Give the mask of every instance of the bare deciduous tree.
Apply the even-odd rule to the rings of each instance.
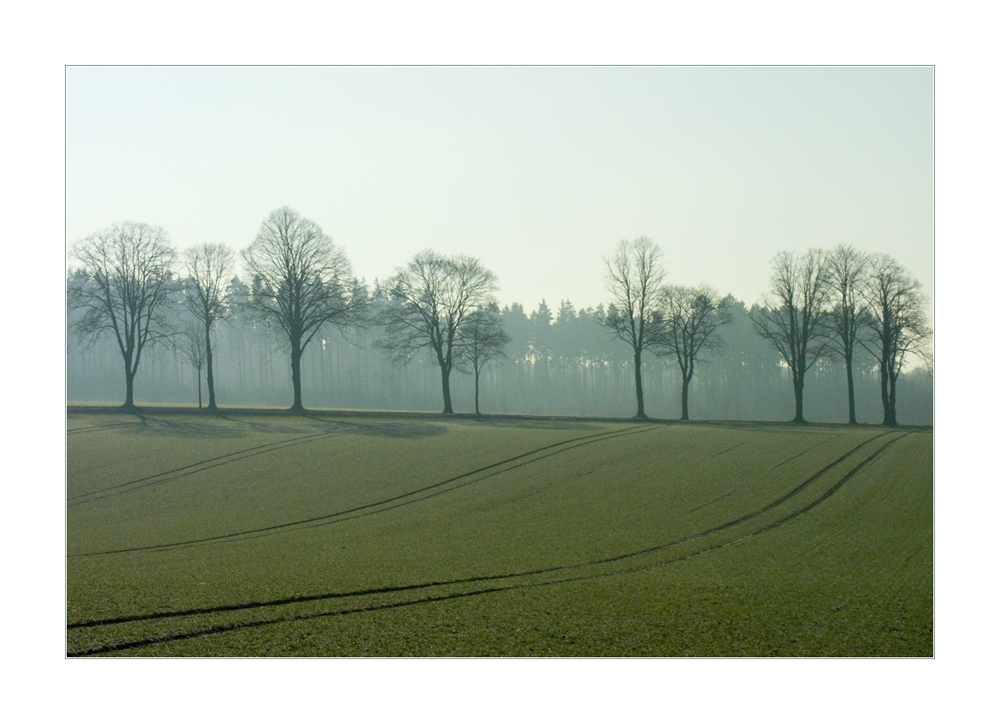
[[[841,245],[828,255],[831,301],[833,306],[829,316],[831,348],[845,362],[847,379],[849,418],[849,425],[857,424],[853,372],[853,358],[866,317],[866,310],[860,291],[869,259],[866,254],[846,245]]]
[[[205,368],[208,391],[208,409],[212,411],[217,409],[214,383],[211,332],[215,322],[225,318],[228,306],[227,293],[229,276],[233,269],[235,257],[233,250],[222,244],[205,244],[184,251],[184,263],[188,273],[186,303],[188,309],[200,323],[204,339]],[[199,409],[201,404],[200,367],[199,369]]]
[[[694,374],[695,363],[701,354],[721,349],[723,343],[717,333],[719,328],[731,321],[731,313],[727,303],[711,287],[704,285],[694,288],[667,284],[663,289],[660,300],[663,318],[662,330],[658,334],[658,342],[653,350],[659,354],[669,354],[677,359],[682,375],[682,407],[681,420],[689,420],[688,402],[689,386]]]
[[[896,403],[896,383],[908,353],[923,353],[922,346],[931,333],[927,325],[924,308],[925,300],[920,283],[913,277],[891,256],[877,253],[871,259],[869,272],[863,286],[862,294],[870,310],[868,325],[872,335],[861,338],[861,342],[879,361],[881,396],[884,412],[883,425],[897,426]]]
[[[207,341],[200,323],[187,328],[177,336],[175,343],[178,351],[183,359],[196,369],[198,384],[198,407],[202,409],[202,371],[205,367],[208,359],[208,352]]]
[[[633,354],[637,407],[636,418],[645,418],[641,370],[641,353],[653,345],[657,338],[657,326],[661,323],[656,305],[662,288],[665,273],[660,262],[660,251],[657,245],[645,236],[631,241],[625,240],[620,241],[613,254],[604,259],[607,268],[606,287],[612,298],[604,323],[613,330],[617,337],[630,345]]]
[[[254,241],[241,254],[251,281],[250,294],[245,304],[255,317],[270,324],[289,341],[293,389],[292,411],[303,411],[301,371],[301,357],[308,344],[324,325],[331,324],[344,328],[362,323],[368,297],[363,285],[351,277],[350,264],[343,250],[337,248],[319,226],[285,206],[273,212],[264,220]]]
[[[471,365],[475,380],[475,414],[480,415],[479,399],[480,379],[481,372],[486,363],[493,359],[505,356],[504,347],[512,340],[503,328],[499,308],[495,303],[490,306],[476,310],[468,318],[466,324],[461,326],[456,336],[456,345],[459,363],[467,363]]]
[[[386,282],[390,297],[380,320],[385,328],[385,335],[377,344],[397,362],[405,362],[422,349],[429,349],[440,367],[445,414],[453,413],[450,386],[450,374],[456,362],[456,341],[473,313],[495,303],[494,293],[498,288],[496,275],[482,266],[480,260],[462,255],[447,258],[428,249],[417,254],[414,259]]]
[[[176,256],[165,231],[160,227],[142,223],[124,222],[95,233],[76,243],[72,251],[82,265],[85,282],[74,286],[72,305],[85,311],[76,325],[76,332],[83,338],[90,338],[91,343],[104,332],[113,332],[123,359],[126,384],[125,409],[134,408],[134,382],[143,353],[147,348],[170,337],[170,325],[166,313],[173,285],[172,268]]]
[[[828,343],[822,321],[829,290],[829,268],[823,250],[811,249],[801,256],[791,252],[779,252],[772,261],[771,290],[766,294],[762,305],[750,316],[757,333],[771,343],[791,370],[795,399],[795,423],[804,423],[803,406],[804,381],[806,373],[824,352]]]

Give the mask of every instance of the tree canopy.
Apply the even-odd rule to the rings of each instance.
[[[245,304],[250,312],[282,332],[289,341],[293,384],[293,409],[303,410],[301,388],[301,356],[306,347],[324,325],[331,324],[344,327],[361,324],[367,303],[367,293],[362,284],[351,277],[350,264],[344,251],[336,246],[318,225],[285,206],[272,212],[262,223],[256,238],[241,254],[250,278],[250,292]]]
[[[665,276],[659,247],[647,237],[640,237],[631,241],[621,240],[612,255],[605,258],[606,274],[606,287],[612,298],[605,322],[620,340],[625,341],[633,349],[635,386],[637,403],[636,418],[645,418],[645,414],[641,370],[641,353],[657,343],[657,329],[661,321],[657,305]]]
[[[172,330],[167,314],[169,297],[174,287],[172,269],[176,256],[165,231],[160,227],[142,223],[124,222],[94,233],[74,245],[73,254],[81,262],[83,276],[71,290],[72,305],[85,311],[75,326],[79,335],[93,339],[105,332],[113,333],[124,363],[126,383],[125,408],[134,407],[134,380],[146,347],[168,339]]]
[[[823,321],[829,292],[830,269],[823,250],[811,249],[802,255],[787,251],[779,252],[772,260],[771,288],[751,318],[759,334],[774,346],[791,371],[795,398],[795,423],[805,423],[803,411],[803,394],[806,373],[825,351],[830,339],[824,335]]]
[[[450,374],[455,364],[456,343],[459,334],[473,313],[495,303],[494,293],[498,288],[497,277],[476,259],[465,255],[446,257],[428,249],[417,254],[406,267],[400,269],[387,283],[390,297],[380,319],[386,334],[379,344],[396,362],[408,362],[419,350],[428,349],[441,369],[442,393],[445,413],[453,413],[450,386]]]

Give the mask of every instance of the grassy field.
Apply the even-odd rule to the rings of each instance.
[[[419,416],[310,414],[304,417],[240,414],[215,417],[167,412],[136,415],[86,413],[68,411],[67,560],[67,653],[74,655],[185,656],[933,656],[932,434],[927,430],[754,424],[674,424]]]

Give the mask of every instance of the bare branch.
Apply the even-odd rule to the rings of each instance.
[[[897,425],[895,405],[896,399],[896,382],[902,370],[906,356],[911,353],[921,356],[925,353],[925,343],[931,335],[924,310],[925,300],[920,283],[889,255],[877,254],[872,257],[869,272],[861,286],[860,294],[867,303],[869,312],[865,324],[872,334],[861,338],[861,344],[879,360],[881,391],[884,412],[883,425]]]
[[[771,290],[751,316],[751,320],[757,332],[774,346],[792,372],[796,406],[795,422],[805,422],[802,410],[805,374],[825,351],[830,341],[824,330],[823,322],[830,291],[830,267],[826,262],[826,255],[821,249],[811,249],[801,256],[791,252],[779,252],[772,261]]]
[[[254,241],[241,254],[251,281],[250,293],[245,303],[254,318],[268,324],[288,338],[290,345],[294,396],[293,409],[302,409],[301,394],[300,362],[303,351],[319,330],[327,324],[343,327],[362,325],[365,321],[368,299],[362,285],[351,277],[350,265],[346,256],[316,224],[286,206],[271,213],[264,221]]]
[[[653,341],[655,354],[674,356],[680,367],[682,375],[682,410],[681,419],[688,420],[688,387],[693,377],[695,364],[703,352],[717,351],[723,344],[717,330],[732,320],[728,303],[710,287],[703,285],[695,288],[682,286],[666,285],[661,292],[659,304],[662,316],[662,322]]]
[[[441,369],[445,413],[452,412],[448,377],[456,361],[456,342],[470,315],[495,303],[494,292],[498,289],[497,276],[484,267],[479,260],[463,255],[447,258],[428,249],[417,254],[405,268],[399,270],[387,283],[391,295],[379,318],[386,334],[377,344],[397,363],[406,362],[421,349],[429,349]]]
[[[656,307],[665,276],[660,259],[660,248],[646,236],[631,240],[621,240],[612,255],[604,259],[607,271],[606,278],[606,287],[612,298],[604,323],[613,330],[617,337],[629,344],[633,351],[638,412],[635,417],[645,418],[641,377],[641,352],[656,343],[662,319]]]
[[[71,304],[84,313],[75,326],[75,331],[81,338],[93,340],[105,332],[113,333],[124,362],[126,378],[126,408],[134,405],[133,382],[143,353],[147,347],[166,340],[172,331],[166,314],[174,284],[172,269],[176,256],[165,231],[161,227],[132,222],[124,222],[95,233],[73,245],[73,254],[81,262],[83,278],[75,284],[70,297]]]

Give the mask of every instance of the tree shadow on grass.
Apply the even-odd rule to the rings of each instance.
[[[392,421],[365,423],[341,420],[330,420],[306,414],[305,417],[323,424],[331,425],[345,433],[388,438],[423,438],[434,437],[444,434],[447,430],[446,426],[435,421],[426,420],[414,421]]]
[[[512,429],[545,430],[569,430],[576,431],[593,429],[595,424],[624,422],[628,420],[600,420],[596,419],[590,420],[585,419],[577,420],[570,419],[519,417],[469,416],[461,419],[477,426],[484,427]]]
[[[311,435],[329,433],[353,434],[392,438],[425,438],[444,434],[446,427],[438,422],[429,420],[385,420],[359,421],[323,417],[307,413],[291,416],[256,416],[244,414],[230,416],[224,412],[210,415],[191,414],[187,415],[155,415],[136,410],[132,423],[101,426],[101,429],[115,428],[124,434],[136,436],[162,436],[186,439],[237,439],[252,434],[295,435]]]

